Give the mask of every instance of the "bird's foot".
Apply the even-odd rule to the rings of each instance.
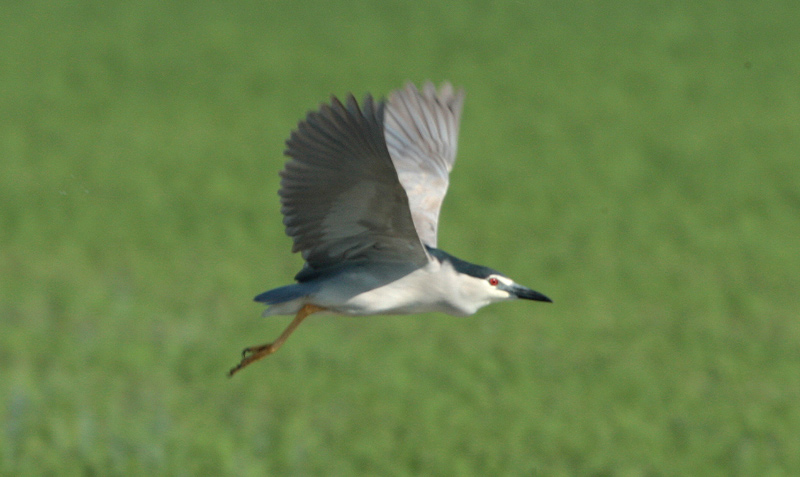
[[[306,304],[300,309],[295,317],[289,325],[283,332],[276,341],[272,343],[245,348],[242,353],[242,358],[239,364],[230,370],[228,374],[230,378],[241,369],[258,360],[273,353],[279,349],[288,337],[307,316],[313,313],[324,310],[322,308],[312,304]]]
[[[254,346],[246,348],[242,351],[242,358],[239,364],[232,368],[228,374],[231,378],[234,374],[250,364],[267,356],[277,350],[273,343],[268,344]]]

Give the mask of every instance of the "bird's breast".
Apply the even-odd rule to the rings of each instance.
[[[437,264],[431,264],[394,279],[385,280],[386,274],[379,271],[372,273],[355,273],[350,276],[344,275],[331,286],[324,287],[316,296],[314,302],[318,305],[342,314],[360,316],[386,314],[411,314],[437,312],[458,316],[473,314],[475,310],[465,310],[453,305],[450,300],[453,295],[450,284],[436,275]]]

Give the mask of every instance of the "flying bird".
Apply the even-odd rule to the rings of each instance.
[[[551,302],[547,296],[518,284],[497,270],[461,260],[437,248],[438,217],[449,183],[449,175],[455,160],[464,92],[445,83],[438,89],[430,81],[420,90],[412,84],[391,93],[388,100],[376,101],[368,94],[359,105],[351,93],[342,104],[335,96],[316,111],[309,112],[287,141],[285,153],[289,158],[281,174],[280,197],[286,232],[293,240],[292,252],[300,252],[305,262],[294,283],[262,293],[254,299],[269,306],[262,315],[295,315],[292,321],[275,342],[244,349],[240,363],[229,371],[230,376],[252,363],[277,351],[304,319],[314,313],[357,316],[438,312],[464,317],[491,303],[517,299]]]

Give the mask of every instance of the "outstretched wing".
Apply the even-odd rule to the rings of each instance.
[[[345,105],[333,96],[330,105],[322,105],[318,111],[310,112],[288,139],[285,154],[291,158],[282,172],[280,195],[286,232],[293,240],[293,252],[301,252],[309,267],[317,270],[351,261],[398,261],[425,264],[427,255],[415,229],[407,197],[392,163],[383,134],[384,102],[375,103],[371,96],[366,96],[360,109],[353,95],[348,95]]]
[[[438,93],[432,83],[427,82],[420,92],[411,82],[403,89],[393,92],[390,96],[385,116],[384,133],[389,152],[399,179],[407,195],[414,224],[423,244],[436,248],[439,212],[449,184],[449,174],[455,161],[460,118],[464,97],[463,90],[455,91],[450,83],[444,83]]]

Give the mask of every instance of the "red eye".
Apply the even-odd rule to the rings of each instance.
[[[499,280],[497,278],[493,277],[492,277],[488,279],[488,283],[492,286],[496,286],[499,284]]]

